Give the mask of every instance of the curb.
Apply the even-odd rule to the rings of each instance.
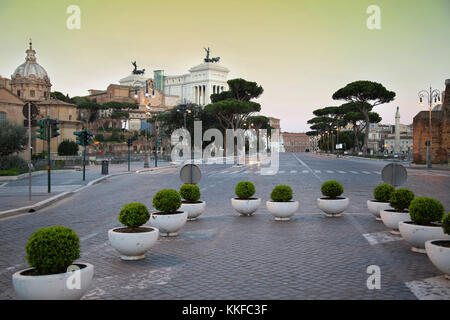
[[[108,178],[132,173],[134,172],[119,172],[121,173],[112,174],[101,177],[91,181],[86,185],[79,188],[71,191],[67,191],[36,203],[31,205],[14,209],[10,209],[5,211],[0,211],[0,219],[18,216],[24,213],[32,213],[49,206],[60,200],[67,198],[82,190],[100,182]]]
[[[27,178],[28,178],[29,173],[26,173],[15,176],[0,176],[0,181],[12,181],[21,180]],[[79,171],[75,169],[65,169],[63,170],[51,170],[52,175],[53,174],[60,173],[65,173]],[[47,170],[42,170],[38,171],[35,171],[31,173],[31,176],[38,176],[43,175],[47,173]]]

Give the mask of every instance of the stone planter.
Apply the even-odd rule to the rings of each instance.
[[[251,216],[259,207],[261,202],[261,198],[241,199],[237,198],[233,198],[231,199],[232,207],[243,216]]]
[[[115,228],[108,231],[108,236],[112,247],[118,251],[121,255],[121,259],[126,260],[137,260],[145,258],[145,253],[156,243],[159,234],[159,230],[155,228],[139,227],[142,229],[148,229],[148,231],[140,232],[128,233],[124,232],[120,232],[120,230],[124,230],[129,228]]]
[[[192,221],[197,219],[205,210],[206,206],[206,202],[204,201],[199,201],[195,203],[182,202],[180,209],[180,211],[188,212],[187,213],[187,220],[188,220]]]
[[[443,240],[450,240],[450,235],[445,234],[441,226],[426,226],[413,224],[410,220],[409,222],[399,222],[399,230],[404,240],[411,244],[412,246],[411,250],[415,252],[426,253],[425,248],[425,242],[429,240],[434,240],[438,239]]]
[[[296,201],[282,202],[266,201],[266,205],[269,212],[274,216],[276,221],[289,221],[291,216],[297,211],[300,202]]]
[[[160,236],[177,236],[179,231],[185,224],[187,220],[187,216],[188,216],[187,212],[182,211],[178,211],[172,214],[168,214],[156,213],[152,214],[149,220],[151,226],[159,229]]]
[[[81,262],[73,264],[81,269],[78,271],[72,272],[67,272],[58,274],[46,275],[26,275],[35,268],[27,269],[14,273],[12,277],[14,289],[20,299],[29,300],[78,300],[83,296],[91,284],[94,273],[94,266],[88,263]],[[75,273],[79,272],[79,276]],[[79,288],[76,287],[79,283]]]
[[[369,212],[370,212],[375,216],[376,220],[381,221],[380,212],[382,210],[386,210],[393,209],[390,205],[390,203],[388,202],[382,202],[374,200],[367,200],[367,205]]]
[[[450,241],[446,240],[429,240],[425,242],[425,246],[426,252],[430,260],[435,266],[438,269],[445,274],[445,277],[450,280]],[[446,242],[447,247],[441,246]]]
[[[320,209],[329,217],[336,217],[341,216],[344,211],[348,208],[349,204],[349,198],[345,197],[339,197],[335,199],[331,199],[326,197],[322,197],[317,199],[317,204],[319,208]]]
[[[400,232],[398,230],[400,221],[401,222],[406,221],[410,221],[410,216],[409,212],[397,212],[392,209],[393,210],[387,209],[389,210],[382,210],[380,211],[380,215],[381,219],[385,226],[391,229],[390,231],[391,233],[396,235],[400,235]]]

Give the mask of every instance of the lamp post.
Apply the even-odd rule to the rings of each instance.
[[[431,144],[432,142],[432,128],[431,130],[432,123],[432,119],[431,115],[432,110],[433,102],[436,103],[440,101],[440,97],[441,93],[438,89],[433,89],[430,85],[429,91],[423,90],[422,90],[418,93],[421,105],[425,96],[428,100],[429,120],[429,139],[426,143],[427,149],[427,168],[432,168],[431,158],[432,148]]]
[[[188,112],[190,114],[192,111],[189,104],[186,104],[185,100],[184,99],[183,103],[178,106],[177,111],[179,112],[183,112],[184,120],[184,129],[187,129],[187,116]],[[193,163],[192,147],[190,151],[191,153],[191,162]]]

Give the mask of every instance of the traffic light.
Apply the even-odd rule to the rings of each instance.
[[[56,137],[60,135],[59,130],[60,129],[58,125],[59,125],[59,120],[56,120],[52,119],[51,122],[51,136],[52,138]]]
[[[84,131],[76,131],[75,130],[74,135],[76,135],[76,143],[79,145],[83,145],[83,141]]]
[[[130,136],[127,140],[127,143],[128,147],[132,146],[132,139]]]
[[[39,127],[39,129],[37,129],[37,138],[44,140],[47,140],[47,120],[43,119],[45,120],[40,120],[38,121]]]
[[[87,146],[91,144],[92,136],[93,138],[93,133],[90,131],[85,129],[84,132],[84,146]]]

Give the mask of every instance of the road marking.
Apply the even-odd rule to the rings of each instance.
[[[362,173],[367,174],[371,174],[371,173],[366,171],[362,171]]]
[[[327,173],[334,173],[334,172],[330,170],[326,170]]]
[[[82,237],[80,237],[80,241],[84,241],[94,237],[98,235],[98,233],[92,233],[94,234],[90,234],[86,236]]]
[[[392,234],[388,231],[384,231],[380,232],[370,233],[362,234],[365,238],[371,245],[375,245],[379,244],[384,243],[395,241],[403,240],[400,236],[396,236]]]
[[[315,173],[321,173],[321,170],[314,170]]]
[[[354,174],[358,174],[358,172],[354,171],[349,171]]]
[[[297,173],[297,170],[291,170],[290,173]]]
[[[309,170],[309,172],[310,172],[320,181],[321,181],[320,177],[314,173],[312,169],[303,161],[297,157],[293,152],[292,154],[300,164],[301,164]]]
[[[283,170],[277,172],[281,174],[284,173],[286,172]]]
[[[415,281],[405,282],[405,284],[411,291],[419,300],[450,300],[450,281],[443,276],[437,276]]]
[[[340,173],[344,173],[345,174],[347,172],[339,170],[338,172]]]
[[[309,171],[307,170],[302,170],[303,173],[309,173]]]
[[[382,175],[381,174],[381,172],[376,171],[372,171],[376,174]]]

